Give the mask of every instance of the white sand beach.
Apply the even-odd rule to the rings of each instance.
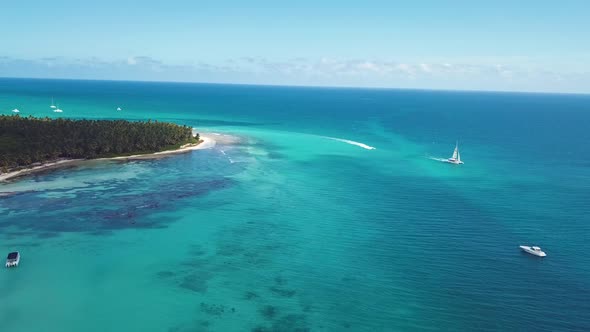
[[[0,182],[34,173],[77,164],[89,161],[104,160],[126,160],[149,159],[160,158],[182,153],[186,153],[190,151],[213,148],[216,144],[215,140],[209,136],[200,135],[200,142],[195,144],[187,144],[182,146],[178,149],[158,152],[147,154],[143,154],[108,158],[86,159],[64,159],[46,163],[44,164],[5,173],[0,173]]]
[[[133,155],[108,158],[104,158],[92,159],[95,160],[109,160],[146,159],[150,159],[168,156],[169,155],[184,153],[195,150],[199,150],[212,148],[216,145],[216,141],[210,137],[201,135],[200,138],[200,142],[196,144],[187,144],[182,146],[178,149],[174,150],[170,150],[146,154]]]

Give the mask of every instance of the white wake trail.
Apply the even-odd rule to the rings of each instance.
[[[331,137],[325,136],[321,136],[324,138],[337,141],[342,142],[353,145],[361,147],[368,150],[375,150],[376,148],[363,143],[345,139]]]
[[[448,158],[444,158],[430,157],[431,156],[427,157],[429,159],[441,162],[449,163],[449,162]]]

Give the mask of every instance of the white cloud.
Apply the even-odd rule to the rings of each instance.
[[[421,63],[420,65],[420,69],[421,68],[423,72],[428,73],[430,73],[432,70],[430,65],[429,64]]]
[[[18,59],[4,56],[0,58],[0,76],[14,77],[67,78],[146,80],[213,82],[220,83],[273,84],[300,85],[344,86],[445,89],[469,89],[578,92],[590,93],[590,72],[568,72],[565,68],[555,68],[499,62],[433,61],[400,62],[391,60],[365,59],[344,59],[324,57],[316,59],[296,58],[288,60],[275,61],[260,57],[245,57],[225,60],[218,63],[201,62],[197,60],[183,64],[170,64],[148,56],[135,55],[127,58],[116,60],[107,60],[96,58],[78,58],[48,57],[36,59]]]

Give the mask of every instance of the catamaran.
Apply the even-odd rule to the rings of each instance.
[[[458,143],[457,141],[452,157],[447,160],[449,163],[456,164],[463,164],[463,161],[461,161],[458,147]]]
[[[52,101],[50,107],[50,108],[55,109],[57,108],[54,103],[54,100],[52,96]]]

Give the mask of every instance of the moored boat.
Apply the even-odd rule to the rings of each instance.
[[[11,267],[17,267],[19,264],[20,260],[20,256],[19,252],[12,252],[8,254],[5,266],[8,268]]]

